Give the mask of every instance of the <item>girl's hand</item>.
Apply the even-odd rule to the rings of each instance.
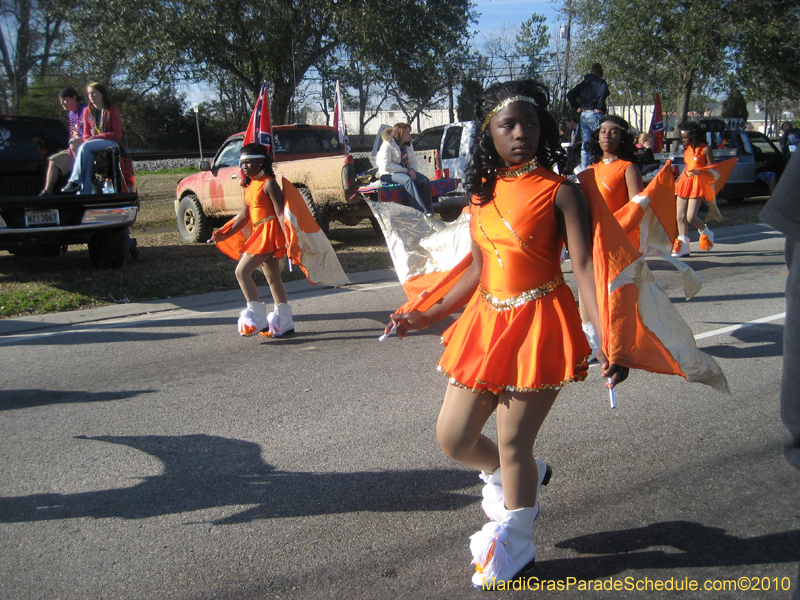
[[[606,387],[613,389],[617,384],[621,383],[627,379],[629,373],[629,369],[620,365],[612,364],[605,362],[601,362],[601,368],[602,376],[607,379]]]
[[[229,234],[225,232],[221,232],[220,230],[216,230],[211,234],[211,239],[215,242],[223,241],[229,237]]]
[[[399,340],[407,336],[410,330],[419,330],[427,328],[429,324],[423,313],[413,311],[408,313],[393,313],[390,315],[391,323],[387,324],[385,328],[385,333],[388,334],[392,327],[396,327],[395,332]]]

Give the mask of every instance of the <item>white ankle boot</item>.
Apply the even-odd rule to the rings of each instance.
[[[249,302],[246,309],[241,312],[238,322],[238,331],[241,336],[251,336],[268,327],[268,322],[266,312],[266,305],[262,302]]]
[[[294,332],[294,325],[291,308],[288,303],[281,303],[274,306],[274,310],[267,315],[269,331],[264,333],[267,337],[279,337]]]
[[[470,546],[476,571],[472,578],[473,586],[480,588],[493,588],[497,583],[510,581],[534,562],[536,554],[536,549],[532,539],[532,527],[538,511],[533,506],[510,511],[503,509],[501,520],[488,523],[470,538]]]
[[[500,466],[494,472],[490,473],[483,471],[479,476],[486,484],[482,490],[482,507],[487,517],[493,521],[498,521],[502,519],[502,514],[505,509]],[[539,498],[542,486],[547,486],[552,475],[552,469],[543,459],[535,458],[538,474],[537,498],[535,506],[537,517],[539,510]]]

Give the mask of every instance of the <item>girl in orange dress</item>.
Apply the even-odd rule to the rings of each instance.
[[[578,175],[579,180],[583,186],[587,178],[593,177],[605,202],[631,241],[634,248],[640,249],[640,235],[639,224],[650,201],[648,197],[636,197],[643,189],[642,177],[635,156],[636,147],[633,136],[628,132],[629,126],[625,120],[615,115],[606,115],[601,120],[599,129],[593,133],[587,145],[593,165]],[[590,360],[595,358],[594,352],[598,346],[598,337],[592,324],[585,304],[582,300],[579,304],[583,330],[593,351]]]
[[[286,291],[281,279],[279,259],[286,256],[286,240],[283,228],[283,193],[275,178],[271,159],[265,146],[254,143],[241,147],[240,164],[245,176],[245,206],[239,215],[227,226],[214,232],[211,239],[216,242],[225,240],[249,225],[251,233],[239,251],[241,255],[235,271],[236,277],[247,303],[247,308],[241,313],[239,321],[239,333],[246,337],[260,332],[269,337],[277,337],[294,332],[294,325]],[[265,303],[259,301],[258,289],[252,277],[253,272],[259,267],[263,269],[275,306],[274,311],[267,315]]]
[[[592,320],[600,331],[593,275],[591,217],[588,204],[578,188],[551,170],[556,163],[562,168],[566,157],[560,145],[556,122],[547,111],[547,90],[535,81],[512,81],[487,88],[475,107],[480,130],[474,143],[465,185],[473,195],[471,207],[472,264],[440,302],[424,312],[392,313],[391,324],[402,339],[412,329],[423,329],[466,305],[462,316],[443,334],[445,349],[438,368],[450,377],[437,425],[438,442],[447,455],[461,463],[484,472],[483,508],[491,521],[470,539],[476,571],[471,582],[478,587],[515,578],[535,560],[536,551],[532,538],[532,525],[539,511],[538,490],[549,480],[550,466],[532,455],[536,436],[562,386],[586,378],[589,352],[574,297],[563,278],[559,262],[562,245],[567,242],[574,274]],[[609,378],[609,388],[625,379],[628,369],[609,364],[600,351],[603,375]],[[496,410],[497,443],[481,433],[484,425]]]
[[[712,150],[703,141],[704,135],[699,123],[683,123],[681,127],[681,140],[684,146],[684,157],[685,167],[675,185],[676,196],[678,237],[675,241],[672,253],[674,257],[688,256],[690,252],[690,241],[688,235],[689,224],[695,226],[700,233],[699,248],[705,252],[713,248],[714,234],[698,215],[700,204],[704,199],[709,202],[715,201],[715,192],[712,186],[713,178],[706,172],[702,172],[698,169],[714,164]]]

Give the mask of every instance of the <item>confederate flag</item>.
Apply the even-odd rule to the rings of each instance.
[[[272,153],[272,131],[269,108],[268,89],[267,82],[263,82],[243,140],[243,145],[255,142],[263,145],[267,147],[269,152]]]

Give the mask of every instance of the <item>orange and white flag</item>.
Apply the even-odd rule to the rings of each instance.
[[[402,312],[427,309],[419,304],[429,298],[435,289],[439,295],[430,304],[434,303],[450,289],[471,262],[471,239],[469,231],[469,212],[462,213],[456,221],[449,223],[427,217],[418,210],[393,202],[378,202],[367,200],[384,234],[395,269],[409,302],[403,305]]]
[[[282,178],[282,186],[284,198],[284,228],[289,256],[293,264],[299,266],[310,283],[337,286],[349,283],[349,279],[345,273],[327,237],[315,220],[298,189],[287,178]]]
[[[337,286],[349,283],[349,279],[345,273],[327,237],[316,222],[297,188],[284,177],[282,183],[284,199],[284,229],[287,245],[287,255],[292,264],[299,266],[310,283]],[[243,246],[250,235],[251,229],[249,224],[227,239],[216,242],[217,248],[232,259],[239,260]],[[236,218],[225,223],[218,231],[223,233],[228,231]]]
[[[729,392],[727,380],[713,357],[697,349],[692,332],[656,281],[641,254],[631,244],[621,227],[608,208],[595,184],[583,188],[592,212],[593,240],[593,258],[598,305],[603,331],[603,351],[610,362],[655,373],[680,375],[691,382],[703,383],[724,392]]]

